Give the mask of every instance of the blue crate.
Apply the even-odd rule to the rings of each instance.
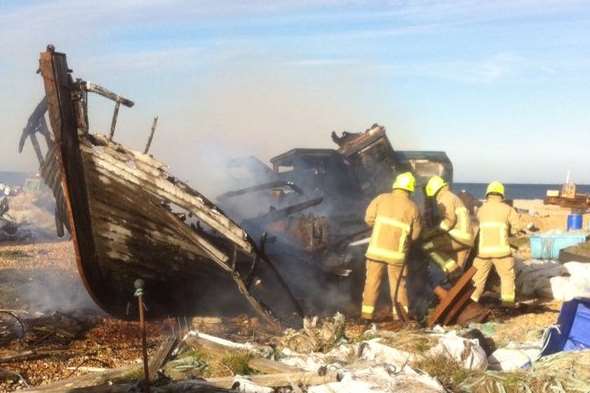
[[[534,235],[530,237],[531,256],[535,259],[540,259],[547,260],[551,259],[556,260],[558,259],[560,250],[586,241],[589,233],[582,231],[573,231],[571,232],[562,232],[556,233],[554,232]]]

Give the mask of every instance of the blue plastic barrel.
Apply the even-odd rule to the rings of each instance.
[[[568,231],[573,230],[581,230],[583,225],[583,216],[580,214],[569,214],[567,220],[567,229]]]

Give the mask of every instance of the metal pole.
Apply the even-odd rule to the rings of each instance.
[[[140,279],[137,279],[134,284],[136,290],[134,295],[138,298],[138,303],[140,323],[141,336],[143,361],[144,371],[145,389],[146,393],[149,393],[150,389],[149,363],[147,349],[146,327],[145,324],[144,312],[143,293],[144,281]]]

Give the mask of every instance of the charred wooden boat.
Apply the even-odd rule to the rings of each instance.
[[[134,281],[139,278],[145,280],[145,296],[148,308],[147,315],[153,317],[192,315],[199,312],[233,308],[243,311],[247,304],[267,320],[276,324],[276,318],[284,319],[300,312],[300,308],[283,280],[264,252],[264,239],[258,245],[244,230],[201,194],[169,174],[163,164],[146,153],[131,150],[112,140],[120,105],[132,106],[133,102],[88,82],[73,79],[64,54],[56,52],[51,45],[40,57],[40,72],[43,78],[46,96],[31,118],[22,138],[30,136],[38,156],[44,181],[53,189],[57,204],[56,221],[65,225],[70,231],[75,248],[79,273],[93,299],[108,313],[121,318],[135,318]],[[88,92],[95,92],[114,100],[116,104],[110,136],[90,133],[88,125]],[[35,131],[42,132],[46,139],[48,150],[44,156],[34,136]],[[47,132],[44,115],[46,106],[52,132]]]
[[[40,70],[45,83],[46,97],[33,112],[23,132],[20,148],[29,137],[39,160],[42,177],[55,194],[57,233],[69,230],[74,240],[80,273],[91,295],[108,313],[123,318],[134,317],[133,281],[140,277],[146,282],[146,296],[151,317],[189,315],[205,311],[232,308],[244,311],[247,303],[270,322],[274,320],[270,310],[283,321],[302,313],[298,301],[305,306],[305,311],[317,314],[346,310],[356,313],[364,272],[364,252],[368,230],[363,220],[365,207],[378,193],[387,192],[396,173],[411,171],[418,177],[419,191],[431,175],[439,175],[452,182],[453,166],[444,152],[401,151],[393,149],[384,128],[376,123],[363,132],[331,134],[338,149],[294,149],[274,157],[270,167],[254,158],[233,160],[227,169],[236,168],[247,175],[244,187],[218,195],[217,206],[195,190],[171,176],[163,165],[148,154],[154,128],[143,153],[131,150],[113,140],[120,106],[132,107],[134,103],[95,84],[71,77],[64,55],[49,48],[41,54]],[[88,93],[96,93],[115,101],[109,136],[99,135],[88,131]],[[433,220],[430,205],[420,191],[416,195],[428,224]],[[49,148],[43,155],[37,133]],[[47,110],[51,131],[43,116]],[[278,272],[288,278],[288,288]],[[253,205],[260,211],[253,218]]]

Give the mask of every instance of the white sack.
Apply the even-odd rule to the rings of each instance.
[[[454,333],[448,333],[442,336],[441,336],[437,345],[428,351],[428,355],[433,356],[437,356],[442,355],[448,357],[461,364],[464,368],[472,370],[485,370],[488,365],[487,356],[477,339],[468,339],[458,336]]]

